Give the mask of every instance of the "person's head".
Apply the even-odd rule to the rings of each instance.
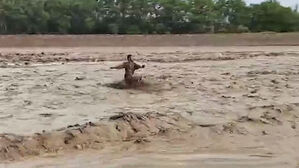
[[[132,55],[130,54],[128,55],[127,56],[127,60],[130,61],[134,61],[132,59]]]

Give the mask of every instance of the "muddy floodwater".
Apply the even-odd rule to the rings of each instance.
[[[129,167],[133,168],[142,167],[173,167],[239,168],[294,167],[299,166],[299,128],[299,47],[267,46],[263,47],[129,47],[79,48],[2,48],[0,58],[0,134],[7,133],[22,136],[31,136],[38,133],[55,131],[75,124],[80,125],[90,122],[99,124],[109,122],[109,118],[120,113],[132,113],[137,114],[158,113],[166,116],[176,114],[189,121],[192,126],[186,130],[181,127],[174,121],[168,128],[173,129],[173,134],[167,134],[147,135],[145,140],[140,143],[140,139],[132,141],[115,141],[108,138],[99,148],[78,149],[47,152],[33,157],[25,156],[16,160],[6,160],[4,155],[0,168],[35,167],[49,168],[60,167]],[[135,61],[146,66],[146,68],[135,72],[144,77],[145,86],[135,89],[126,89],[115,87],[123,78],[124,70],[111,70],[110,67],[119,64],[126,59],[126,54],[132,54]]]

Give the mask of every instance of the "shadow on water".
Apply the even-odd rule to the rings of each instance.
[[[126,83],[123,79],[122,81],[117,81],[112,83],[104,84],[104,86],[116,89],[134,89],[139,90],[143,88],[149,87],[150,85],[150,84],[143,81],[141,81],[141,82],[129,85],[127,84]]]
[[[118,81],[110,83],[104,84],[103,86],[115,89],[126,90],[138,90],[148,92],[159,92],[167,90],[172,90],[172,87],[165,87],[165,85],[161,83],[155,82],[144,81],[144,80],[138,83],[131,85],[127,85],[123,79],[122,81]]]

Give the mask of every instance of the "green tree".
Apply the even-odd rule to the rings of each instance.
[[[70,15],[71,19],[70,20],[70,24],[69,33],[76,34],[92,33],[94,28],[97,21],[97,2],[93,0],[84,0],[86,1],[78,0],[73,0],[70,5],[69,11],[70,9]]]
[[[45,1],[40,0],[38,1],[30,1],[26,0],[24,6],[25,4],[24,10],[25,14],[27,17],[27,31],[26,33],[34,34],[39,33],[47,33],[48,31],[48,27],[47,22],[49,18],[49,17],[48,13],[44,10],[44,7]],[[27,7],[30,6],[30,8]]]
[[[195,33],[218,32],[237,32],[252,31],[275,31],[280,32],[295,31],[299,31],[299,15],[297,11],[280,5],[277,0],[269,0],[257,5],[247,6],[244,0],[0,0],[0,34],[19,34],[23,33],[32,34],[48,33],[73,34],[79,34],[96,33],[101,34],[105,33],[118,34],[150,34],[157,33],[161,34],[168,33]]]
[[[70,5],[71,4],[70,0],[47,0],[45,3],[45,10],[49,15],[50,16],[48,20],[48,29],[49,33],[68,33],[68,31],[71,27],[71,22]]]
[[[26,15],[26,11],[24,10],[25,2],[27,1],[23,0],[18,1],[16,0],[13,0],[9,1],[2,1],[1,8],[2,8],[1,17],[3,20],[2,27],[6,28],[4,29],[5,33],[17,33],[15,34],[22,33],[27,33],[28,28],[27,24],[28,16]]]
[[[192,32],[196,33],[213,32],[214,32],[214,25],[216,17],[214,6],[215,5],[213,0],[190,0],[189,3],[189,8],[188,13],[190,22],[192,23],[192,28],[193,26]]]
[[[253,31],[268,31],[283,32],[294,31],[298,31],[299,21],[299,17],[297,12],[293,12],[291,8],[284,7],[280,5],[277,1],[273,0],[269,0],[269,1],[264,2],[259,5],[253,5],[252,8],[252,20],[250,25],[250,29]]]
[[[167,30],[171,33],[189,33],[192,27],[191,26],[188,16],[188,10],[189,8],[188,1],[176,0],[160,0],[156,2],[155,8],[157,9],[155,12],[155,23],[158,24],[165,26],[166,30]]]
[[[223,28],[230,32],[236,32],[239,26],[248,26],[250,23],[250,13],[249,9],[246,5],[246,3],[242,0],[217,0],[215,6],[215,11],[217,12],[218,16],[218,21],[217,21],[219,29]]]

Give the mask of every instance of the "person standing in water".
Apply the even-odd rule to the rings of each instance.
[[[127,62],[125,62],[120,65],[113,67],[109,68],[112,69],[125,69],[125,72],[124,79],[127,85],[129,85],[138,84],[142,79],[142,77],[140,76],[134,76],[134,74],[135,70],[142,69],[140,68],[145,68],[145,65],[140,66],[132,60],[132,55],[130,54],[131,55],[127,55]]]

